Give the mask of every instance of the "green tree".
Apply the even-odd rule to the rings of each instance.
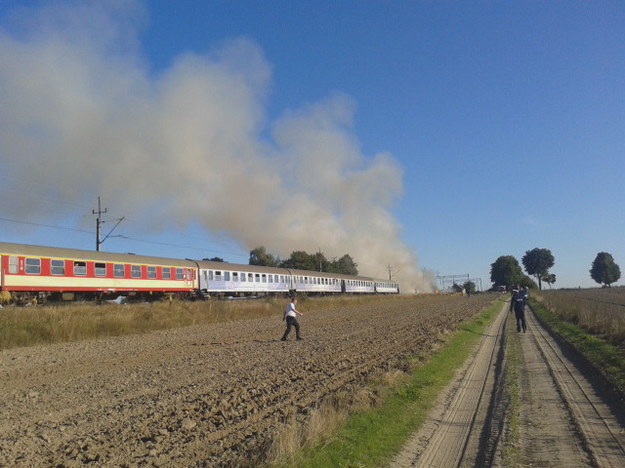
[[[357,263],[355,263],[351,256],[346,254],[337,260],[334,260],[331,264],[331,271],[335,273],[349,275],[358,275]]]
[[[249,263],[250,265],[267,266],[273,267],[278,266],[280,260],[268,253],[266,251],[265,247],[261,246],[254,249],[250,251]]]
[[[293,251],[288,259],[284,260],[280,265],[281,267],[286,268],[305,270],[311,270],[313,271],[318,270],[318,265],[315,255],[311,255],[304,251]]]
[[[603,284],[608,287],[620,279],[621,274],[619,266],[615,263],[612,255],[606,252],[599,252],[592,264],[590,275],[593,280],[600,284]]]
[[[552,285],[556,282],[556,275],[554,274],[548,274],[542,277],[542,281],[546,282],[549,286],[551,289]]]
[[[534,249],[527,251],[521,259],[527,273],[537,278],[539,290],[542,290],[542,278],[549,274],[549,270],[554,264],[554,257],[549,249],[534,248]]]
[[[490,278],[492,283],[496,286],[505,286],[509,289],[514,285],[522,283],[525,275],[523,273],[517,259],[513,256],[507,255],[509,256],[500,256],[491,266]]]
[[[216,262],[224,262],[224,259],[220,257],[214,257],[210,258],[204,258],[204,260],[206,260]]]
[[[468,295],[472,294],[476,292],[476,286],[474,282],[469,280],[463,284],[463,287],[465,291]]]

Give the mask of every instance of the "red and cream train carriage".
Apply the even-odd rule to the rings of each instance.
[[[101,297],[109,295],[114,296],[120,293],[127,294],[161,295],[171,293],[186,295],[197,291],[198,281],[195,262],[185,260],[60,248],[4,243],[0,243],[0,289],[20,296],[39,295],[55,295],[70,300],[76,297]]]

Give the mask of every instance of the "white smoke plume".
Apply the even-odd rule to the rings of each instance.
[[[352,129],[356,104],[347,96],[337,95],[289,112],[270,123],[265,111],[273,68],[252,40],[234,39],[207,53],[182,52],[167,69],[153,73],[141,51],[138,36],[146,15],[140,6],[126,2],[73,2],[69,4],[53,4],[34,16],[32,11],[16,12],[10,24],[0,28],[0,161],[3,189],[17,190],[27,180],[30,195],[44,199],[49,196],[68,201],[93,200],[100,195],[148,232],[200,223],[210,232],[224,233],[251,249],[261,245],[285,259],[293,250],[323,251],[329,259],[349,253],[358,264],[361,274],[384,278],[388,264],[398,271],[404,290],[430,291],[431,282],[418,267],[415,254],[400,239],[401,228],[390,212],[391,205],[401,196],[403,172],[398,163],[389,154],[363,155]],[[44,218],[57,216],[39,203],[13,201],[2,209],[7,214]]]

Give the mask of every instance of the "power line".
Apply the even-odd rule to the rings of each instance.
[[[220,254],[244,257],[249,254],[242,254],[230,251],[215,250],[179,244],[148,240],[130,236],[121,235],[111,236],[132,241],[138,242],[165,246],[199,251],[214,254]],[[4,217],[0,217],[0,221],[9,222],[14,223],[60,230],[77,232],[86,234],[93,235],[94,231],[47,224],[31,222],[22,220],[18,220]]]
[[[17,220],[8,218],[0,217],[0,221],[4,221],[19,224],[23,224],[35,226],[63,230],[85,233],[89,234],[93,234],[93,231],[90,231],[73,228],[44,224],[25,221],[21,220]]]

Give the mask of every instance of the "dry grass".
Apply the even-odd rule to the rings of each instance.
[[[250,319],[274,315],[284,307],[286,298],[264,298],[253,300],[211,300],[194,302],[184,301],[162,302],[117,305],[113,304],[77,303],[40,305],[28,307],[8,306],[0,309],[0,349],[4,349],[50,343],[82,340],[103,337],[145,333],[157,330],[176,328],[193,325]],[[300,304],[304,307],[314,304],[314,308],[318,310],[375,301],[385,301],[383,296],[342,296],[314,298],[300,297]]]
[[[600,335],[610,342],[620,347],[625,347],[625,288],[621,287],[607,288],[543,291],[534,294],[535,298],[563,320],[576,324],[591,334]]]
[[[289,417],[287,421],[276,430],[271,447],[267,455],[266,464],[281,466],[294,458],[305,445],[311,447],[322,441],[343,425],[351,414],[375,407],[381,400],[380,395],[386,395],[407,381],[406,374],[398,370],[393,370],[386,373],[381,373],[371,379],[371,388],[356,388],[352,391],[342,391],[332,395],[321,402],[319,406],[311,410],[305,419],[299,421],[293,416]]]

